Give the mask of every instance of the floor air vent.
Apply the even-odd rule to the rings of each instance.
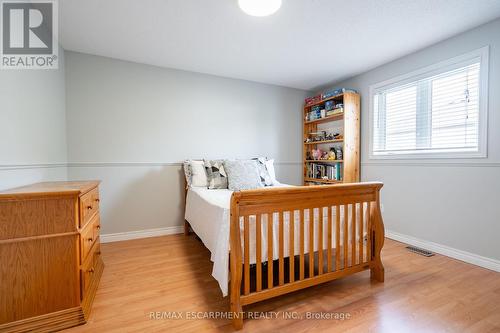
[[[428,257],[430,257],[434,255],[434,253],[430,251],[413,246],[408,246],[405,248],[412,252]]]

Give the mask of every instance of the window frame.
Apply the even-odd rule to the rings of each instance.
[[[488,85],[489,63],[489,45],[483,47],[461,55],[390,79],[369,86],[369,160],[426,159],[445,159],[450,158],[454,159],[467,158],[487,158],[487,140],[488,118]],[[375,95],[382,91],[447,72],[478,62],[478,59],[480,64],[479,83],[479,91],[478,138],[478,151],[452,151],[448,152],[442,151],[437,151],[433,152],[416,150],[408,153],[394,153],[388,152],[380,154],[374,154],[373,150],[375,129],[374,128],[375,120],[374,103]]]

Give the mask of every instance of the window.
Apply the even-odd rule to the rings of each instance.
[[[455,157],[486,157],[487,87],[488,46],[476,51],[395,79],[372,86],[370,95],[372,104],[370,154],[370,158],[415,158],[419,157],[432,158]]]

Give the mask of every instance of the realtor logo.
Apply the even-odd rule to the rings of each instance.
[[[34,0],[30,1],[8,0],[0,0],[1,8],[1,63],[0,68],[5,69],[57,69],[58,65],[57,20],[57,5],[56,0]]]

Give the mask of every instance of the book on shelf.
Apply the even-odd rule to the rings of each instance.
[[[338,107],[340,108],[331,109],[333,110],[326,111],[326,115],[327,117],[332,116],[338,114],[340,114],[344,112],[344,108],[342,107]]]
[[[341,163],[336,163],[332,165],[327,164],[309,163],[307,166],[307,178],[313,179],[326,180],[333,180],[342,181],[342,167]]]

